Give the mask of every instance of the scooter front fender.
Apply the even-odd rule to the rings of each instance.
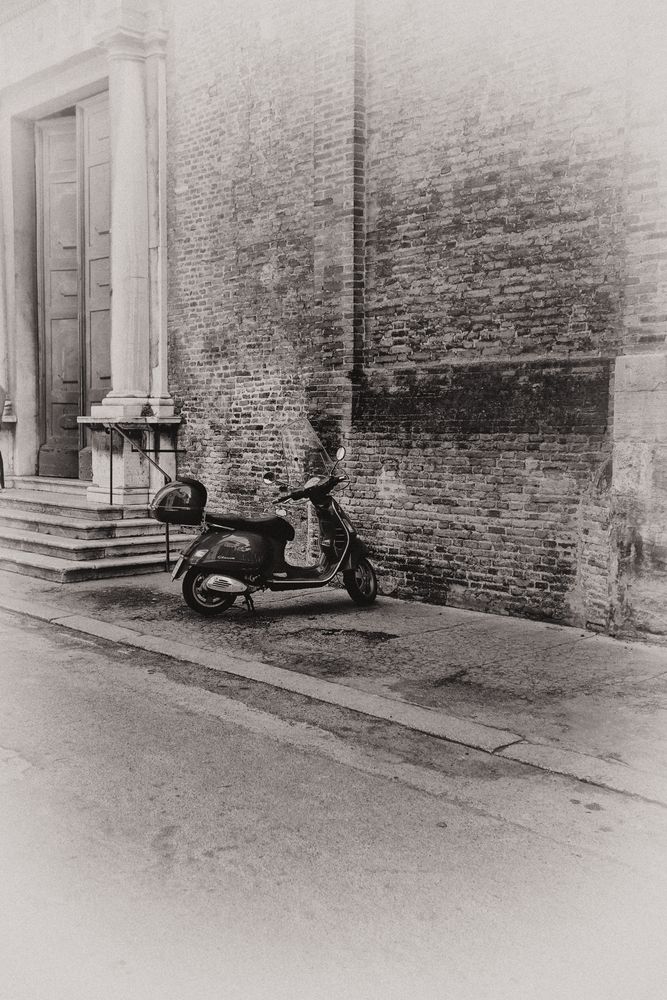
[[[368,556],[369,552],[367,547],[357,534],[351,536],[349,550],[347,555],[340,568],[341,572],[355,569],[362,558]]]

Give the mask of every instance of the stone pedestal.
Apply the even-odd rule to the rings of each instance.
[[[180,418],[127,418],[121,422],[103,421],[92,417],[78,419],[92,428],[92,443],[93,483],[87,488],[87,500],[94,503],[130,506],[145,506],[154,494],[166,482],[164,472],[172,480],[176,474],[175,440]]]

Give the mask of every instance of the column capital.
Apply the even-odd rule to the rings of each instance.
[[[105,49],[109,60],[124,60],[131,59],[143,61],[146,59],[146,40],[144,31],[126,24],[120,24],[102,32],[96,39],[97,44]]]
[[[147,58],[156,56],[162,58],[166,58],[166,51],[168,32],[163,28],[156,26],[151,26],[146,32],[144,37],[145,53]]]
[[[159,0],[116,0],[99,23],[99,29],[96,39],[97,44],[106,49],[110,59],[144,59],[152,55],[161,55],[165,53],[167,35],[162,4]]]

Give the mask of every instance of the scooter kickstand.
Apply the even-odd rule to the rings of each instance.
[[[255,607],[254,602],[250,593],[246,593],[248,594],[244,594],[244,599],[246,606],[247,610],[251,613],[255,613]]]

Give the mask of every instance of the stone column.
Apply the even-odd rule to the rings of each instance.
[[[130,28],[120,27],[107,33],[102,40],[108,52],[111,131],[111,281],[112,293],[111,324],[111,390],[100,405],[91,407],[91,416],[115,419],[139,416],[147,412],[150,384],[149,355],[149,285],[147,121],[145,65],[146,57],[143,33]]]
[[[171,415],[174,411],[173,401],[169,392],[168,378],[167,291],[167,156],[166,33],[161,26],[161,17],[154,10],[150,16],[146,36],[147,132],[148,170],[149,174],[148,205],[150,298],[150,406],[156,415]]]
[[[106,30],[99,40],[108,55],[111,155],[111,390],[99,405],[91,407],[91,418],[80,418],[81,423],[112,422],[124,425],[152,451],[173,444],[168,428],[178,423],[168,388],[166,302],[166,92],[165,69],[166,33],[162,27],[160,6],[136,3],[117,6],[115,15],[120,22]],[[114,437],[113,455],[109,449],[109,434],[96,430],[93,436],[93,484],[88,490],[89,501],[106,502],[109,497],[110,466],[113,466],[113,502],[142,505],[160,482],[151,482],[149,465],[119,434]],[[174,475],[174,456],[163,456],[170,474]]]

